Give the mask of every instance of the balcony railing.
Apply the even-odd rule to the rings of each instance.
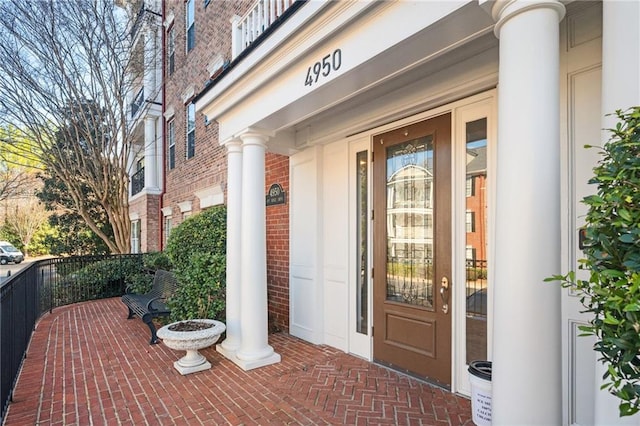
[[[133,269],[143,271],[142,255],[115,255],[113,256],[84,256],[48,259],[35,262],[9,278],[0,286],[0,425],[11,400],[13,389],[35,325],[41,315],[58,307],[84,301],[113,297],[124,294],[124,278],[116,273],[111,275],[111,280],[97,279],[95,271],[83,271],[83,268],[100,261],[115,262],[105,266],[109,269],[120,272]]]
[[[145,185],[145,180],[144,167],[143,167],[131,176],[131,195],[133,196],[137,194],[142,191]]]
[[[283,15],[296,0],[258,0],[250,10],[241,18],[233,22],[232,35],[233,33],[232,46],[233,58],[239,56],[242,51],[248,47],[279,18]]]
[[[144,87],[142,87],[137,94],[131,104],[131,118],[134,118],[138,112],[142,107],[144,103]]]

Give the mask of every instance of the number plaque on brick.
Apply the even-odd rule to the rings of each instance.
[[[286,194],[281,185],[276,183],[271,185],[268,192],[266,196],[266,206],[270,206],[274,205],[285,204],[286,202]]]

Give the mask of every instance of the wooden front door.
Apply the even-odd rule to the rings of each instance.
[[[447,114],[378,135],[373,137],[374,269],[374,360],[449,388],[451,383],[451,190],[451,114]]]

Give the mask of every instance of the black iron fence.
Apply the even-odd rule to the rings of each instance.
[[[123,294],[125,286],[124,277],[137,269],[142,271],[142,255],[113,255],[111,256],[89,256],[47,259],[35,262],[7,279],[0,287],[0,424],[1,424],[11,399],[13,389],[35,325],[40,316],[58,307],[78,302],[118,296]]]

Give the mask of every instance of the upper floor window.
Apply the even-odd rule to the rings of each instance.
[[[186,7],[186,48],[187,52],[194,48],[195,44],[195,0],[187,0],[185,7]]]
[[[168,156],[168,163],[169,169],[175,169],[175,120],[170,120],[167,125],[167,134]]]
[[[175,68],[175,31],[174,27],[171,27],[168,32],[167,37],[167,62],[168,74],[170,75],[174,72]]]
[[[192,158],[195,154],[195,104],[190,103],[187,108],[187,131],[186,158]]]
[[[467,211],[466,214],[465,218],[466,232],[469,233],[475,232],[475,212],[471,211]]]

